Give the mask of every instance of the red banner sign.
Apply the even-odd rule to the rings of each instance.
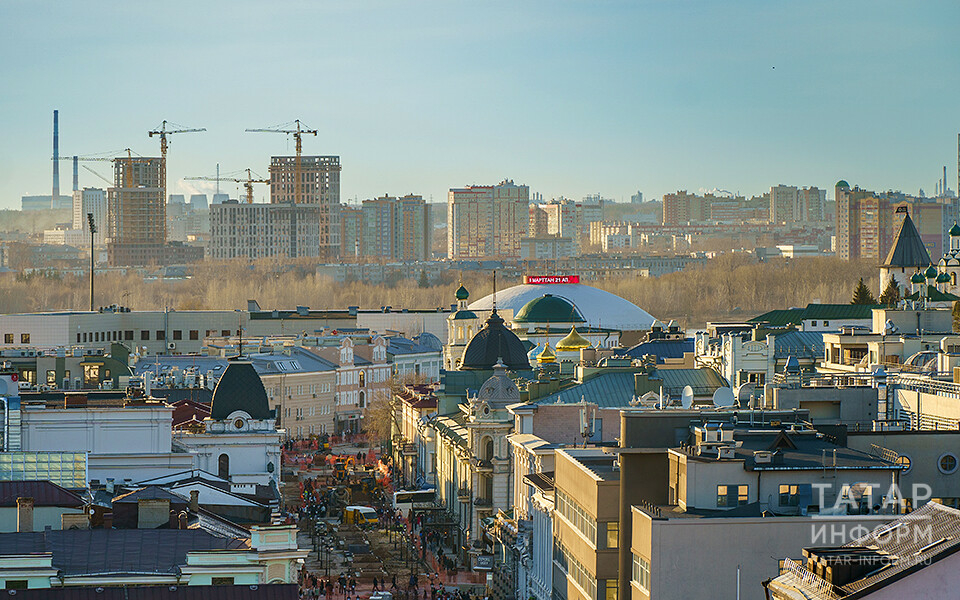
[[[536,276],[524,275],[523,280],[524,284],[576,284],[580,283],[580,279],[578,275],[548,276]]]

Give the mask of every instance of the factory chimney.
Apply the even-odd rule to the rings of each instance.
[[[54,118],[53,141],[53,178],[52,189],[51,208],[54,208],[59,198],[59,156],[58,141],[59,134],[58,123],[58,110],[54,110],[53,116]]]
[[[73,155],[73,188],[72,186],[73,191],[78,191],[78,157]]]

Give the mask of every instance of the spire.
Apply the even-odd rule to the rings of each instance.
[[[497,312],[496,291],[497,287],[496,284],[496,270],[493,270],[493,286],[492,309],[495,314]]]

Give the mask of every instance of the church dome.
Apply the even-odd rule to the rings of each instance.
[[[530,366],[525,346],[516,334],[505,327],[504,321],[494,309],[483,328],[478,331],[466,346],[461,363],[461,369],[480,370],[491,369],[500,359],[507,368],[515,370],[529,370]]]
[[[911,278],[911,283],[917,284],[921,284],[925,282],[925,278],[923,274],[922,273],[918,271],[918,272],[914,274]]]
[[[938,275],[936,279],[937,283],[949,283],[951,279],[949,275],[945,272],[943,272]]]
[[[484,402],[492,408],[502,408],[520,401],[520,395],[518,387],[515,383],[506,373],[506,365],[501,362],[497,362],[494,366],[494,374],[482,384],[477,396],[477,401]]]
[[[575,326],[574,326],[569,334],[557,343],[557,351],[572,351],[592,347],[592,344],[578,333]]]
[[[467,300],[469,297],[469,293],[467,289],[461,284],[458,288],[455,293],[457,300]]]
[[[552,363],[556,362],[556,355],[550,346],[548,342],[541,353],[537,357],[537,361],[541,364],[548,363]]]
[[[960,236],[960,225],[958,225],[955,221],[955,224],[951,227],[949,231],[949,235],[952,237],[956,237]]]
[[[850,189],[850,186],[848,182],[844,180],[840,180],[836,183],[835,187],[837,188]]]
[[[586,321],[577,308],[568,300],[548,293],[532,300],[523,306],[513,319],[514,323],[582,323]]]
[[[274,418],[273,412],[269,407],[269,402],[263,384],[252,363],[246,360],[235,360],[230,362],[218,381],[212,396],[210,419],[224,421],[237,411],[247,412],[253,420],[265,420]]]
[[[925,273],[925,277],[928,279],[933,279],[937,277],[937,268],[932,265],[931,265],[926,269]]]

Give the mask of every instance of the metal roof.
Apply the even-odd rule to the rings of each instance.
[[[683,359],[684,353],[691,353],[695,351],[694,339],[686,338],[678,340],[654,340],[640,343],[626,350],[624,354],[633,358],[640,358],[646,355],[651,355],[656,356],[658,364],[662,364],[666,358],[675,359]]]
[[[924,268],[931,264],[930,256],[909,214],[905,213],[904,218],[897,232],[894,245],[889,252],[882,266],[887,267],[912,268]]]
[[[798,358],[822,358],[824,354],[823,334],[819,332],[790,331],[774,335],[774,358],[783,358],[791,356]]]
[[[16,507],[18,498],[33,498],[35,507],[47,506],[64,507],[80,507],[84,505],[84,501],[76,494],[50,481],[0,481],[0,507]]]
[[[582,398],[588,402],[595,403],[601,408],[628,407],[635,394],[635,371],[619,371],[610,373],[604,373],[597,375],[583,383],[581,383],[531,402],[538,405],[557,404],[575,404],[580,402]]]

